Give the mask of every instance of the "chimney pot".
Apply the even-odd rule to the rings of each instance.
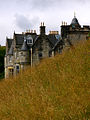
[[[65,26],[65,21],[64,24]]]
[[[34,30],[34,33],[36,33],[36,30]]]
[[[30,34],[30,30],[29,28],[29,32]]]
[[[41,21],[41,25],[42,27],[42,23]]]

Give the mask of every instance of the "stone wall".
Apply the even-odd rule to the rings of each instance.
[[[70,40],[71,44],[74,44],[80,41],[82,41],[86,40],[86,38],[87,34],[81,33],[80,33],[76,32],[78,33],[73,33],[68,35],[68,39]]]
[[[32,56],[33,60],[33,65],[36,64],[38,64],[41,59],[49,57],[49,51],[51,50],[49,41],[48,40],[46,37],[43,37],[39,39],[38,40],[34,47],[33,48],[33,58]]]

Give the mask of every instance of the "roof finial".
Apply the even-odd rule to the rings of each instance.
[[[74,11],[74,19],[76,17],[76,13]]]
[[[14,29],[14,33],[15,35],[15,31]]]

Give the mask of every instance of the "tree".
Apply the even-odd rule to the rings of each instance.
[[[90,38],[90,31],[88,35]]]
[[[0,79],[4,78],[4,61],[5,51],[5,47],[0,46]]]

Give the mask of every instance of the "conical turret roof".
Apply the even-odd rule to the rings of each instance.
[[[77,18],[76,17],[75,15],[74,18],[73,17],[71,24],[73,28],[73,26],[76,27],[80,27],[80,25]]]

